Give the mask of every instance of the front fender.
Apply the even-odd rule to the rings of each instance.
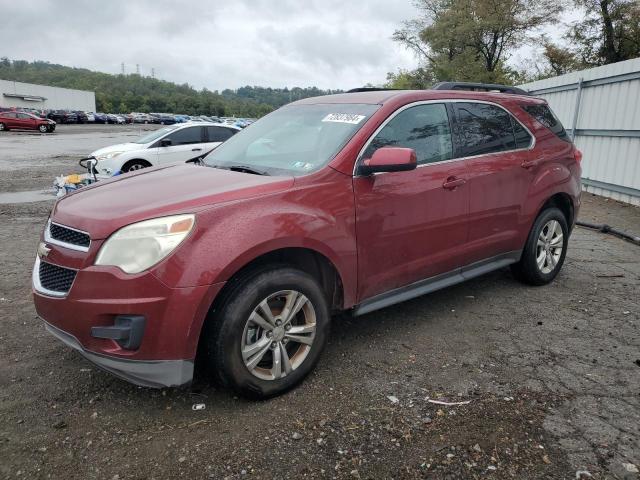
[[[355,300],[357,267],[355,228],[355,214],[351,178],[333,171],[327,181],[306,182],[286,191],[219,205],[197,214],[196,228],[178,251],[154,269],[154,274],[167,285],[177,287],[218,284],[224,282],[244,266],[264,254],[284,248],[305,248],[320,253],[333,263],[343,283],[345,305],[352,305]]]

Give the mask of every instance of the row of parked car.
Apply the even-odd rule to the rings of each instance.
[[[106,124],[129,124],[133,123],[171,125],[176,123],[195,122],[206,122],[219,123],[236,126],[243,129],[255,120],[251,118],[243,118],[208,116],[204,115],[192,116],[181,114],[159,113],[144,113],[134,112],[126,114],[116,114],[96,112],[90,112],[71,110],[42,110],[30,108],[0,108],[0,114],[4,111],[9,111],[20,112],[33,115],[37,117],[54,121],[57,124],[85,124],[89,123]]]

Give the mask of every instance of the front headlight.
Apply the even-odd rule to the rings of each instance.
[[[115,152],[110,152],[103,154],[100,155],[95,158],[98,160],[105,160],[113,158],[125,152],[123,151],[113,151]]]
[[[158,263],[179,246],[192,229],[195,223],[195,216],[191,214],[185,214],[151,219],[126,226],[111,235],[101,248],[96,258],[95,265],[116,266],[130,274],[139,273]]]

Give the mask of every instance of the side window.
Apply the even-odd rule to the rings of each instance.
[[[556,136],[566,141],[570,141],[568,136],[563,126],[559,120],[548,106],[543,104],[538,105],[531,105],[523,106],[523,109],[532,116],[540,123],[551,130]]]
[[[363,158],[370,158],[377,149],[388,146],[411,148],[415,150],[418,164],[432,163],[453,158],[453,152],[452,139],[447,111],[445,104],[427,104],[411,107],[399,113],[383,127],[371,142],[363,154]]]
[[[181,129],[169,135],[165,138],[172,140],[172,145],[181,145],[198,143],[202,143],[202,132],[201,127],[197,126],[198,127],[192,127]]]
[[[19,119],[30,119],[31,117],[29,115],[22,113],[18,113],[17,115]]]
[[[13,119],[17,118],[17,114],[15,113],[7,113],[4,115],[6,118],[10,118]]]
[[[516,149],[516,144],[510,115],[503,109],[494,105],[479,103],[456,103],[457,120],[459,126],[462,156],[472,156],[492,153]]]
[[[207,126],[206,128],[208,136],[208,142],[224,142],[236,132],[230,129],[223,127],[211,126]]]
[[[516,120],[512,117],[511,119],[516,143],[516,148],[521,149],[527,148],[531,145],[532,141],[532,137],[524,127]]]

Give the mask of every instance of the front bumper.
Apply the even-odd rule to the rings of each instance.
[[[130,276],[117,268],[91,265],[101,242],[92,241],[88,254],[49,243],[51,249],[46,258],[47,263],[76,270],[76,275],[68,292],[60,294],[45,290],[37,279],[38,261],[34,268],[33,295],[36,312],[45,321],[47,330],[100,367],[135,384],[150,387],[183,386],[191,381],[201,328],[213,299],[223,284],[176,288],[170,288],[149,271]],[[126,316],[144,317],[144,329],[139,339],[133,345],[116,338],[109,338],[103,333],[118,324],[118,320]]]
[[[134,360],[118,358],[92,352],[85,350],[77,339],[72,335],[50,324],[45,321],[45,328],[53,335],[70,347],[76,350],[88,360],[103,369],[136,385],[155,388],[182,386],[191,383],[193,376],[194,362],[190,360]]]

